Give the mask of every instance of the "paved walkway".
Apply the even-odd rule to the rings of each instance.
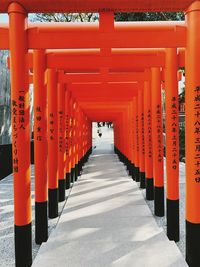
[[[48,242],[42,245],[36,258],[33,264],[34,267],[52,267],[56,266],[65,267],[98,267],[115,266],[153,267],[157,266],[164,267],[170,266],[179,267],[187,266],[179,250],[174,242],[169,241],[162,229],[158,227],[152,214],[144,199],[140,189],[137,184],[128,176],[124,166],[113,152],[113,148],[105,137],[102,142],[98,142],[94,151],[85,167],[82,175],[74,186],[68,199],[56,228],[49,237]]]

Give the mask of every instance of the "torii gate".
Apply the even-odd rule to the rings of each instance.
[[[129,80],[141,80],[145,81],[150,80],[149,73],[138,72],[138,73],[125,73],[119,74],[111,73],[87,74],[83,73],[81,74],[77,73],[60,74],[58,79],[60,83],[67,82],[65,83],[75,82],[74,86],[74,90],[79,90],[79,95],[82,91],[81,98],[79,98],[79,103],[82,97],[94,95],[89,101],[94,102],[98,99],[98,92],[102,92],[104,84],[101,89],[101,91],[98,84],[86,84],[81,85],[82,82],[94,82],[96,78],[96,82],[103,81],[101,82],[110,81],[114,81],[118,75],[117,80],[123,80],[127,82]],[[170,178],[166,181],[169,181],[168,185],[168,210],[167,214],[168,226],[168,236],[170,239],[178,241],[179,237],[178,200],[179,199],[178,194],[178,169],[176,165],[176,170],[172,176],[174,181],[170,182]],[[158,63],[163,66],[165,60],[163,57],[164,50],[147,50],[133,50],[129,51],[130,54],[137,55],[137,59],[143,56],[146,55],[148,59],[148,63],[140,63],[143,68],[149,65],[157,66]],[[164,190],[161,194],[155,195],[155,214],[158,216],[164,216]],[[169,173],[174,166],[174,163],[172,167],[172,163],[174,160],[178,161],[178,147],[176,149],[177,153],[175,158],[170,155],[172,155],[172,151],[167,149],[167,154],[169,154],[169,160],[167,164],[167,170]],[[55,60],[59,54],[59,60],[65,62],[67,59],[64,57],[65,60],[62,59],[60,55],[65,56],[66,54],[70,53],[71,57],[75,54],[84,53],[86,52],[83,50],[78,51],[62,52],[54,52]],[[141,187],[144,188],[145,186],[145,170],[144,172],[145,165],[143,165],[142,170],[139,174],[144,178],[141,178]],[[168,122],[172,112],[175,112],[171,108],[171,100],[167,100],[168,113],[167,120]],[[178,94],[177,83],[177,79],[175,79],[173,87],[174,91],[173,95],[176,99],[176,103],[178,100],[177,96]],[[147,198],[153,198],[148,196],[152,191],[152,184],[149,183],[149,187],[147,183]],[[183,59],[183,52],[179,58],[179,67],[184,66]],[[116,91],[112,91],[110,87],[109,95],[110,101],[113,97],[114,99],[113,94],[116,94]],[[176,199],[177,204],[174,208],[174,204],[171,205],[169,204],[171,199]],[[148,55],[153,55],[159,52],[159,56],[148,58]],[[106,92],[100,94],[107,100],[108,96]],[[178,117],[176,117],[176,132],[178,132]],[[140,154],[141,159],[140,162],[144,162],[144,153]],[[176,76],[177,65],[174,61],[174,72]],[[162,177],[162,187],[163,185],[163,171],[157,174]],[[167,133],[167,140],[169,140],[171,140],[171,135]],[[32,70],[32,57],[30,57],[30,67]],[[140,138],[140,147],[144,146],[143,145],[142,138]],[[174,150],[178,144],[177,140],[176,141],[176,146],[172,145]],[[91,91],[87,92],[88,87],[87,86],[91,87]],[[141,132],[139,136],[143,136],[141,126],[140,127]],[[126,68],[132,67],[132,65],[127,64]],[[166,91],[172,96],[172,92],[169,90]],[[119,91],[118,93],[121,99],[122,96]],[[148,104],[148,95],[146,103],[146,107]],[[119,51],[124,55],[124,50]],[[173,126],[168,125],[167,129]],[[88,55],[91,51],[86,51]],[[177,56],[174,54],[175,61]],[[157,60],[161,57],[162,61]],[[177,102],[176,104],[176,110],[178,107]],[[141,109],[140,114],[141,118],[142,111]],[[171,144],[170,141],[169,142],[169,148]],[[171,50],[166,53],[170,55],[169,53]],[[72,63],[73,60],[69,57]],[[66,65],[61,66],[66,68]],[[89,67],[85,65],[86,69]],[[162,170],[163,166],[159,168]],[[75,68],[74,71],[78,71]],[[176,135],[176,139],[179,138]],[[178,216],[174,216],[175,213]],[[48,56],[49,51],[46,55]],[[61,65],[58,63],[59,67]],[[175,122],[173,120],[172,124]],[[42,167],[40,165],[39,169]],[[148,188],[150,189],[148,193]],[[114,67],[114,64],[111,66]],[[150,182],[150,179],[147,180]],[[168,75],[169,77],[172,75]],[[140,148],[140,152],[142,151]],[[149,176],[152,177],[153,175]],[[123,92],[124,95],[124,89]]]
[[[198,264],[198,248],[200,217],[200,212],[198,212],[199,180],[199,171],[198,166],[199,152],[199,131],[198,122],[199,94],[198,96],[200,79],[197,72],[200,54],[198,51],[198,44],[199,34],[198,30],[199,20],[198,20],[200,5],[198,1],[192,4],[192,1],[177,1],[174,6],[175,10],[182,10],[186,9],[187,23],[186,54],[186,134],[187,138],[186,143],[186,159],[189,163],[186,168],[187,182],[187,195],[193,196],[193,198],[186,197],[187,207],[187,212],[186,216],[187,224],[187,261],[191,264]],[[14,3],[10,4],[8,11],[10,19],[10,37],[11,63],[12,99],[14,100],[25,97],[25,115],[26,127],[24,132],[17,129],[18,137],[18,141],[24,142],[26,148],[23,152],[23,147],[18,150],[19,161],[22,162],[24,155],[27,156],[22,166],[22,174],[25,179],[21,179],[20,184],[22,188],[22,193],[26,192],[23,184],[29,183],[30,179],[29,175],[27,171],[30,166],[28,148],[29,144],[28,119],[28,93],[27,89],[28,83],[28,72],[26,68],[26,54],[29,47],[26,37],[25,27],[25,19],[26,15],[25,8],[30,11],[38,10],[31,7],[31,3],[28,4],[23,1],[19,1],[24,7],[24,8],[18,4]],[[30,204],[30,193],[25,201],[15,203],[21,204],[23,209],[27,211],[24,215],[16,218],[16,231],[18,238],[15,240],[18,241],[22,233],[26,236],[25,240],[30,240],[30,222],[31,220],[29,212]],[[134,10],[139,7],[143,10],[151,10],[148,0],[146,7],[144,3],[138,1],[138,4],[125,4],[124,10]],[[61,1],[57,1],[56,5],[52,7],[58,11],[65,7],[65,12],[74,6],[71,2],[62,6]],[[154,1],[156,10],[169,10],[169,6],[165,6],[157,1]],[[120,10],[124,4],[120,5],[114,9],[115,5],[110,0],[106,7],[112,10]],[[1,12],[6,12],[10,1],[4,0],[1,8]],[[38,9],[46,11],[50,9],[47,5],[47,2],[43,0],[43,2]],[[100,3],[89,6],[84,2],[87,8],[82,10],[87,10],[97,11],[93,8],[97,8]],[[24,251],[30,249],[29,242],[25,242]],[[30,263],[30,253],[25,254],[29,256],[25,259]],[[20,55],[20,61],[17,60]],[[18,178],[16,173],[15,178]]]

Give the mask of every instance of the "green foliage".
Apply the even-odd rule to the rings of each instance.
[[[145,12],[139,13],[135,12],[137,13],[116,13],[115,16],[115,21],[161,21],[176,20],[174,21],[180,20],[184,20],[184,14],[181,12]]]

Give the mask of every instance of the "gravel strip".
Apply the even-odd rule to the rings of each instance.
[[[13,179],[12,175],[7,176],[7,177],[0,181],[0,256],[1,254],[0,261],[0,266],[3,267],[7,266],[12,267],[10,266],[15,266],[14,241],[14,218],[13,213],[14,209],[13,200]],[[32,255],[34,259],[41,245],[36,245],[35,240],[35,233],[34,206],[35,202],[34,197],[34,167],[32,164],[31,169],[31,184],[32,206],[32,219],[33,217],[32,224]],[[66,201],[59,203],[59,217],[54,219],[49,219],[49,225],[48,229],[50,234],[55,227],[59,220],[62,211],[66,202]],[[70,193],[70,189],[66,191],[66,197]]]
[[[184,258],[185,256],[185,163],[181,162],[179,164],[180,172],[180,176],[179,174],[180,180],[179,185],[180,195],[179,206],[180,212],[179,217],[180,215],[180,241],[176,243]],[[167,233],[167,229],[166,216],[164,217],[160,217],[154,216],[155,219],[159,227],[161,227],[164,229],[165,233]],[[152,214],[154,214],[154,201],[149,201],[145,199],[147,204],[151,210]],[[164,164],[165,182],[166,180],[166,169]],[[143,189],[141,189],[144,196],[144,199],[145,197],[145,190]],[[165,200],[166,198],[166,181],[165,183]],[[165,216],[166,214],[166,201],[165,203]],[[165,165],[165,160],[164,163]]]

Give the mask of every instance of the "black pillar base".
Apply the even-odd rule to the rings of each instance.
[[[135,167],[135,181],[138,182],[140,181],[139,172],[140,174],[139,167]]]
[[[154,189],[153,178],[146,178],[146,199],[149,200],[153,200],[154,198]]]
[[[66,189],[69,189],[71,185],[71,173],[66,173],[65,179],[66,181]]]
[[[120,153],[118,153],[118,157],[121,162],[122,162],[122,157]]]
[[[83,162],[83,156],[80,161],[80,170],[82,173],[84,163]]]
[[[124,163],[124,156],[118,149],[118,156],[120,161]]]
[[[84,165],[87,161],[87,153],[85,154],[83,160],[84,158]]]
[[[129,174],[132,178],[133,174],[134,169],[133,171],[134,165],[130,160],[129,162],[128,165],[129,163],[128,168]]]
[[[83,156],[81,160],[82,164],[82,169],[85,163],[85,156]]]
[[[129,170],[129,174],[132,178],[133,168],[132,163],[133,162],[129,161],[128,170]]]
[[[78,166],[79,164],[79,172],[81,176],[82,168],[82,157],[79,161]]]
[[[46,242],[48,238],[48,216],[47,205],[47,201],[43,202],[35,202],[35,240],[36,244],[42,244],[42,242]]]
[[[125,156],[121,153],[120,152],[121,162],[125,164]]]
[[[49,214],[49,218],[54,218],[58,217],[58,189],[56,188],[54,189],[48,189],[48,199],[49,199],[48,203],[49,209],[48,207]]]
[[[58,182],[59,182],[59,191],[58,189],[59,193],[59,202],[61,202],[65,200],[65,187],[66,189],[65,179],[60,180],[60,178]]]
[[[190,267],[199,267],[200,265],[200,255],[199,250],[200,232],[200,223],[194,224],[196,223],[192,223],[186,220],[186,261]]]
[[[163,217],[164,215],[164,187],[154,187],[154,211],[155,215],[159,217]]]
[[[89,151],[85,154],[84,160],[85,164],[88,160],[89,156]]]
[[[133,162],[132,165],[132,171],[131,175],[133,180],[135,180],[135,166]]]
[[[71,168],[71,183],[74,183],[75,179],[75,169],[73,168]]]
[[[78,176],[81,176],[81,161],[79,161],[77,167],[78,165]]]
[[[179,235],[179,200],[173,200],[167,199],[167,235],[169,239],[170,240],[174,240],[172,241],[178,242],[180,238]]]
[[[127,170],[129,170],[129,160],[125,157],[124,163],[125,163]]]
[[[129,176],[130,174],[131,176],[131,162],[127,157],[126,160],[126,164]]]
[[[144,189],[145,187],[145,172],[140,172],[140,188]]]
[[[75,164],[75,181],[77,181],[78,177],[78,164]]]
[[[31,223],[26,225],[20,226],[15,225],[14,227],[15,235],[15,263],[16,267],[30,267],[32,264],[32,230]]]

